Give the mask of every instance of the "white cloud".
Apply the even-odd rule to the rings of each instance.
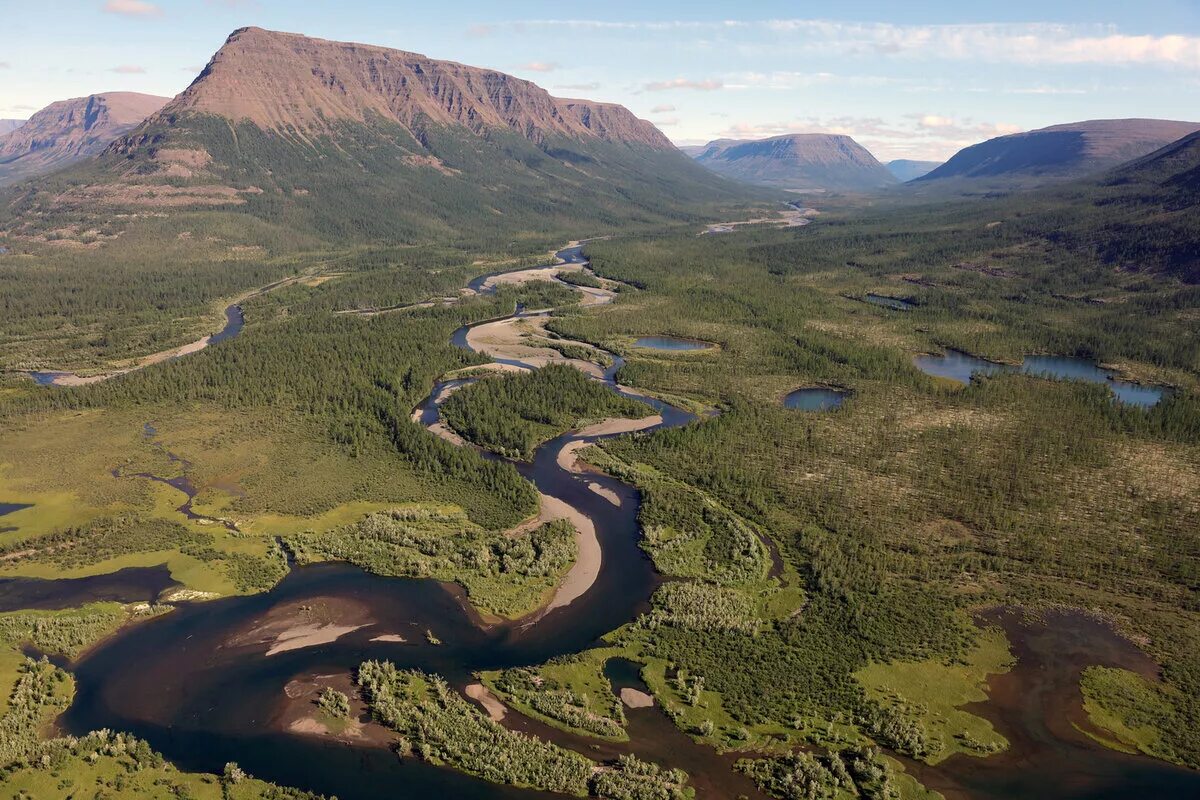
[[[694,22],[690,21],[622,22],[587,20],[540,20],[519,23],[524,26],[565,28],[570,30],[672,32],[693,31],[704,36],[738,36],[766,34],[793,53],[802,52],[840,56],[869,55],[926,60],[964,60],[990,63],[1148,65],[1200,68],[1200,36],[1177,34],[1157,35],[1124,33],[1115,26],[1042,23],[1005,24],[987,23],[932,25],[903,25],[879,22],[850,22],[810,19],[780,19],[749,22]]]
[[[1079,88],[1072,88],[1041,86],[1036,87],[1014,88],[1009,88],[1002,90],[1006,94],[1029,95],[1081,95],[1088,94],[1090,90]]]
[[[111,68],[111,72],[122,74],[143,74],[147,71],[145,68],[139,65],[121,65]]]
[[[685,90],[712,91],[723,89],[724,85],[722,81],[713,79],[701,80],[693,80],[681,78],[651,82],[644,85],[644,90],[654,92],[681,89]]]
[[[655,114],[674,112],[677,108],[673,105],[669,104],[661,104],[653,107],[650,113]]]
[[[11,68],[11,64],[9,62],[3,61],[1,62],[0,63],[0,69],[9,69]]]
[[[675,117],[670,118],[658,119],[654,120],[654,125],[658,127],[669,127],[678,126],[681,122],[680,118]]]
[[[161,10],[157,5],[141,0],[108,0],[103,8],[104,12],[132,16],[156,16],[162,14]]]
[[[555,86],[555,89],[561,89],[575,91],[593,91],[600,88],[601,84],[597,82],[589,82],[591,83],[569,84],[560,84]]]
[[[555,62],[532,61],[519,66],[519,69],[543,73],[551,72],[559,68],[559,64]]]

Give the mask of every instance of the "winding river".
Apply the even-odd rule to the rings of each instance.
[[[104,727],[140,735],[182,769],[218,772],[231,760],[258,777],[351,800],[422,798],[529,798],[554,796],[493,784],[416,760],[398,758],[378,731],[353,741],[295,732],[287,725],[299,702],[288,695],[292,686],[335,677],[343,682],[364,659],[390,659],[402,667],[439,672],[460,689],[473,682],[476,671],[535,664],[596,645],[600,637],[642,613],[661,579],[639,547],[639,494],[633,487],[604,474],[576,472],[559,462],[579,444],[607,437],[569,432],[539,447],[532,462],[516,465],[540,492],[580,512],[594,523],[603,556],[594,582],[574,601],[522,621],[496,624],[479,618],[457,587],[429,580],[383,578],[342,563],[297,567],[270,593],[180,605],[176,611],[123,630],[72,665],[78,688],[76,700],[58,721],[62,730],[77,734]],[[687,770],[700,798],[762,797],[745,777],[731,770],[733,759],[691,742],[656,708],[628,710],[631,744],[613,745],[570,736],[511,712],[504,722],[604,760],[625,751]],[[1035,760],[1033,774],[1011,788],[978,768],[978,759],[954,758],[935,769],[912,765],[929,782],[954,797],[1020,797],[1029,784],[1048,785],[1062,761]],[[1168,775],[1167,786],[1200,792],[1200,775],[1146,759],[1112,753],[1085,739],[1057,752],[1064,758],[1086,751],[1091,763],[1113,764],[1120,775]],[[345,631],[329,641],[268,654],[272,620],[300,618],[320,608]],[[630,392],[614,380],[622,359],[614,357],[609,367],[591,371],[614,390],[648,403],[663,417],[652,429],[688,424],[695,417],[671,405]],[[125,587],[136,600],[163,582],[163,570],[126,575],[94,587],[106,596]],[[427,427],[440,421],[436,399],[459,384],[442,381],[413,413]],[[16,603],[24,590],[46,602],[47,591],[60,581],[0,585],[3,602]],[[635,672],[624,662],[611,662],[608,671],[616,687],[640,688]],[[1028,671],[1016,670],[1005,696],[1019,697]],[[470,348],[471,325],[454,333],[453,342]],[[559,253],[567,263],[583,263],[579,247]],[[1094,784],[1061,797],[1099,797]],[[513,370],[536,367],[515,357],[506,361]],[[533,319],[539,313],[520,310],[506,319]],[[487,292],[487,275],[473,288]]]

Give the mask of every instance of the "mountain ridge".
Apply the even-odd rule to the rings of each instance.
[[[885,163],[886,168],[900,181],[905,182],[910,181],[927,174],[945,162],[939,161],[930,161],[906,159],[896,159]]]
[[[744,200],[762,195],[713,175],[680,153],[659,130],[619,105],[554,97],[535,84],[499,72],[375,46],[335,42],[244,27],[233,32],[190,86],[156,113],[109,144],[96,160],[27,188],[12,208],[10,230],[17,236],[70,238],[63,227],[47,229],[54,220],[69,219],[82,235],[116,212],[214,210],[249,214],[282,231],[302,230],[337,242],[480,236],[490,239],[521,231],[603,230],[633,222],[687,218],[704,202]],[[21,213],[36,206],[46,213],[35,215]]]
[[[88,158],[103,151],[112,140],[135,127],[167,102],[168,98],[132,92],[105,92],[55,102],[40,110],[18,127],[0,138],[0,185],[52,171]]]
[[[478,134],[488,129],[507,129],[540,144],[554,135],[643,144],[663,150],[673,147],[664,134],[620,105],[553,96],[534,83],[496,71],[379,46],[314,38],[248,26],[234,31],[188,88],[166,105],[155,117],[165,119],[189,112],[211,114],[237,121],[248,120],[263,130],[295,133],[301,136],[326,130],[334,120],[366,122],[374,115],[415,131],[429,124],[460,124]]]
[[[1061,124],[1027,132],[997,137],[963,149],[941,166],[916,180],[923,183],[953,178],[982,179],[1030,178],[1037,179],[1071,178],[1099,173],[1150,153],[1190,133],[1200,130],[1200,122],[1132,118],[1128,119],[1094,120]]]
[[[710,143],[694,156],[697,162],[723,176],[755,184],[793,191],[827,190],[838,191],[859,191],[879,189],[896,183],[896,178],[867,150],[849,136],[837,134],[787,134],[758,140],[717,139]]]

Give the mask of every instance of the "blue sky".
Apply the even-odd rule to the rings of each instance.
[[[1090,118],[1129,117],[1200,118],[1200,0],[941,2],[662,2],[313,2],[254,0],[0,0],[0,117],[23,118],[51,101],[102,91],[127,90],[172,95],[184,89],[233,28],[249,25],[383,45],[510,72],[538,83],[555,94],[619,102],[659,125],[676,143],[697,143],[720,137],[756,138],[790,132],[848,132],[882,158],[946,158],[962,146],[1003,133]]]

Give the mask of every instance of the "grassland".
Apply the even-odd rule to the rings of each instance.
[[[1122,669],[1094,666],[1085,670],[1080,683],[1089,720],[1103,733],[1096,737],[1106,745],[1131,752],[1141,752],[1155,757],[1176,760],[1175,754],[1164,745],[1162,732],[1180,723],[1172,689],[1150,683],[1140,675]]]
[[[896,662],[888,664],[873,664],[855,674],[855,679],[864,687],[867,697],[899,712],[901,716],[921,726],[928,751],[927,761],[936,763],[956,753],[986,756],[1005,748],[1008,743],[987,720],[962,710],[967,703],[987,701],[986,680],[988,675],[1008,671],[1013,663],[1004,634],[997,629],[988,629],[981,634],[974,649],[967,653],[962,663],[950,664],[938,662]]]

